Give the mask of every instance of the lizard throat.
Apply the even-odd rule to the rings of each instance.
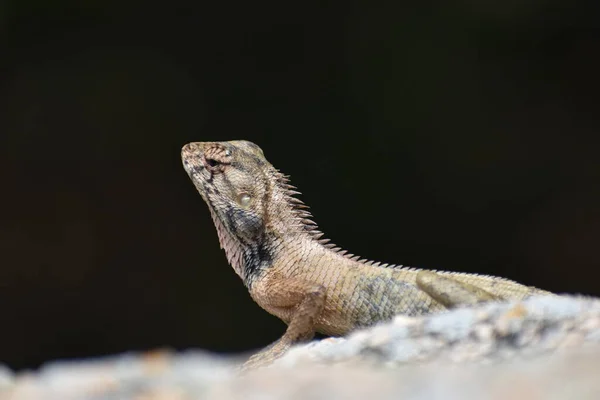
[[[212,207],[209,207],[212,219],[217,231],[220,247],[224,250],[227,260],[234,270],[245,282],[246,280],[246,275],[244,265],[243,249],[239,241],[230,234]]]
[[[225,251],[226,258],[236,273],[243,281],[246,286],[250,287],[261,271],[265,268],[272,264],[273,256],[272,248],[266,240],[249,244],[244,244],[230,232],[213,209],[209,207],[214,224],[216,228],[221,248]]]

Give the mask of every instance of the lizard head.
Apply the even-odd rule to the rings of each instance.
[[[271,186],[267,175],[276,171],[265,159],[261,149],[253,143],[246,141],[232,141],[228,142],[199,142],[186,144],[182,150],[182,159],[184,167],[197,189],[213,214],[224,227],[241,242],[253,242],[264,232],[266,208],[268,204],[268,192]]]
[[[209,208],[218,233],[220,243],[230,263],[242,278],[247,281],[249,274],[270,256],[277,246],[273,244],[284,232],[289,233],[295,229],[303,232],[307,230],[304,222],[308,213],[297,208],[303,204],[300,200],[293,198],[292,186],[287,184],[287,178],[272,166],[266,159],[261,149],[252,142],[240,140],[225,142],[198,142],[186,144],[182,149],[182,162],[186,171]]]

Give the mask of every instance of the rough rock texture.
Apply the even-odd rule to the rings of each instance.
[[[52,362],[34,372],[14,374],[6,368],[0,368],[0,400],[67,400],[72,399],[93,400],[134,399],[138,400],[231,399],[242,398],[281,399],[379,398],[428,399],[600,399],[600,300],[566,297],[538,297],[519,303],[493,304],[418,318],[397,318],[392,322],[350,335],[347,339],[330,339],[297,347],[271,367],[255,371],[241,377],[235,371],[236,362],[197,351],[176,354],[166,351],[122,355],[94,360]]]
[[[475,308],[465,308],[420,318],[409,318],[399,315],[390,323],[378,325],[367,331],[359,331],[344,338],[332,338],[291,349],[276,365],[280,367],[291,367],[303,362],[314,362],[329,364],[360,361],[389,366],[427,362],[440,362],[444,361],[462,363],[470,362],[489,363],[518,358],[529,358],[588,345],[600,345],[600,300],[571,297],[541,296],[520,302],[488,304]]]

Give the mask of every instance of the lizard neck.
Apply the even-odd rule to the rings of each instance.
[[[212,207],[209,207],[212,219],[216,229],[220,245],[220,247],[224,250],[227,260],[237,274],[245,281],[243,250],[241,244],[234,235],[231,234]]]
[[[261,272],[270,267],[275,259],[280,256],[280,253],[285,253],[284,249],[297,238],[297,236],[293,226],[289,224],[275,224],[272,226],[266,227],[260,235],[250,242],[243,241],[230,231],[212,208],[210,208],[212,218],[217,231],[220,246],[224,251],[228,262],[247,287],[250,287],[255,280],[259,277]],[[277,227],[285,227],[285,229],[273,229]]]
[[[263,272],[271,267],[277,262],[311,264],[311,268],[318,268],[318,261],[325,255],[336,258],[339,262],[375,265],[380,264],[349,254],[326,239],[322,239],[323,234],[312,220],[312,216],[305,204],[299,199],[294,196],[300,193],[295,191],[295,187],[289,184],[288,177],[276,171],[271,175],[269,200],[263,210],[263,231],[250,241],[242,240],[229,230],[211,207],[211,214],[218,233],[220,245],[224,250],[228,261],[245,285],[250,288]]]

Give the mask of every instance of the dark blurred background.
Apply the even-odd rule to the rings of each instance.
[[[600,185],[599,90],[600,14],[595,2],[543,0],[399,2],[264,2],[12,0],[0,6],[0,360],[17,369],[34,367],[49,359],[93,356],[159,347],[204,348],[220,352],[250,350],[270,343],[282,333],[285,325],[255,305],[221,252],[208,210],[180,165],[180,147],[188,141],[247,139],[258,143],[274,166],[291,175],[320,226],[334,242],[360,256],[406,265],[501,275],[554,291],[600,295]]]

